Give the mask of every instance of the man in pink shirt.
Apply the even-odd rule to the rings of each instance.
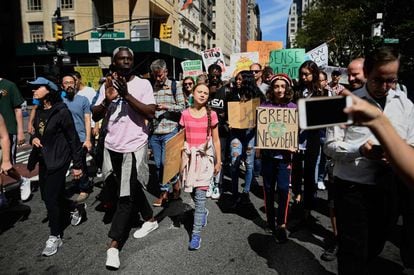
[[[134,234],[134,238],[142,238],[152,231],[158,228],[158,222],[154,219],[152,209],[145,196],[142,186],[147,184],[149,177],[149,171],[147,161],[147,145],[148,135],[146,121],[153,118],[155,113],[155,101],[152,87],[149,81],[133,75],[132,69],[134,62],[134,55],[132,50],[126,47],[117,47],[113,53],[113,62],[114,70],[101,87],[99,97],[93,109],[93,120],[98,121],[104,119],[102,127],[106,132],[104,147],[104,159],[102,169],[106,184],[116,184],[119,192],[116,209],[108,235],[111,239],[110,247],[107,251],[106,268],[111,269],[118,269],[120,265],[119,254],[119,249],[124,243],[128,234],[130,219],[137,208],[145,222]]]

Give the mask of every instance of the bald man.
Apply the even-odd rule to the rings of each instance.
[[[366,80],[363,70],[364,58],[359,58],[352,60],[349,64],[347,69],[348,71],[348,80],[350,87],[351,91],[353,91],[360,88],[365,84]]]

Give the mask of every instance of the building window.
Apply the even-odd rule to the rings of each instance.
[[[31,42],[43,42],[44,40],[44,35],[43,22],[32,22],[28,24],[30,25],[29,26],[30,38]]]
[[[73,1],[74,0],[61,0],[61,6],[62,10],[72,9],[74,8]]]
[[[42,1],[40,0],[28,0],[28,10],[31,11],[41,11],[42,9]]]

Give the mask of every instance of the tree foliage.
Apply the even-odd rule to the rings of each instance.
[[[331,65],[340,66],[346,66],[354,57],[363,56],[374,48],[383,44],[383,39],[378,37],[371,37],[371,31],[372,25],[376,20],[376,13],[383,13],[384,34],[384,38],[395,38],[399,39],[399,44],[393,46],[399,47],[400,51],[403,55],[403,69],[414,71],[414,1],[410,0],[367,0],[363,1],[351,0],[347,1],[341,0],[316,0],[303,15],[301,19],[304,27],[298,31],[296,41],[296,46],[310,50],[324,42],[328,42],[330,52],[329,61]]]

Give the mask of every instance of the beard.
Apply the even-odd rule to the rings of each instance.
[[[71,87],[70,87],[66,89],[66,97],[69,101],[73,101],[74,97],[76,93],[76,92],[75,88]]]

